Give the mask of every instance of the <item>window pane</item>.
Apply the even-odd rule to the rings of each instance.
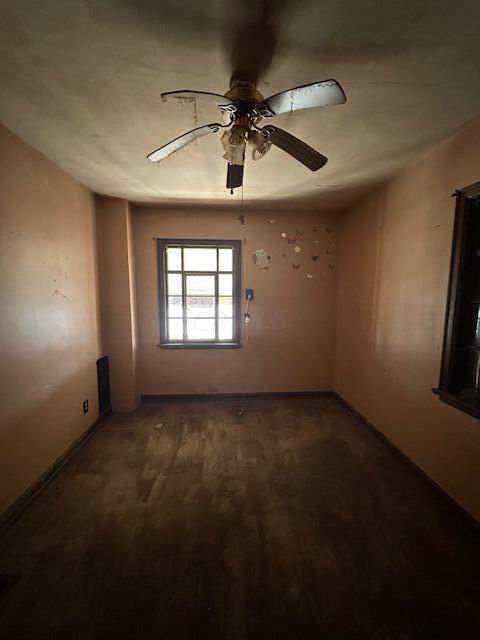
[[[219,295],[229,296],[233,296],[232,284],[233,280],[231,274],[219,274]]]
[[[235,336],[238,308],[234,295],[235,283],[233,277],[237,247],[226,241],[219,240],[217,244],[209,244],[209,241],[199,241],[206,244],[195,244],[195,242],[172,240],[170,246],[164,245],[164,260],[159,261],[164,265],[165,273],[160,275],[165,279],[164,299],[160,301],[165,320],[163,341],[177,343],[201,342],[205,343],[232,342]]]
[[[219,271],[233,271],[233,249],[219,249]]]
[[[219,340],[233,340],[233,319],[219,319]]]
[[[205,296],[211,296],[215,294],[215,276],[186,276],[186,292],[188,296],[196,295]]]
[[[167,279],[168,277],[168,294],[177,296],[178,295],[182,296],[182,278],[181,274],[168,274]]]
[[[184,248],[184,271],[216,271],[217,267],[217,252],[216,248]]]
[[[215,339],[215,319],[187,319],[187,338],[190,340],[211,340]]]
[[[219,297],[219,317],[226,317],[230,318],[233,317],[233,301],[232,297]]]
[[[198,318],[207,317],[215,317],[215,297],[187,297],[187,317],[194,317]]]
[[[168,317],[173,318],[183,318],[183,313],[182,296],[168,296]]]
[[[172,271],[181,271],[181,248],[171,247],[167,247],[167,270]]]
[[[179,319],[168,319],[168,340],[183,340],[183,320]]]

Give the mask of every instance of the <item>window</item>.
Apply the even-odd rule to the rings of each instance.
[[[240,347],[240,259],[241,241],[157,240],[160,320],[160,346],[173,348],[214,347]]]
[[[442,400],[470,414],[480,418],[480,182],[455,192],[456,205],[449,288],[446,313],[443,353],[439,388],[435,390]]]

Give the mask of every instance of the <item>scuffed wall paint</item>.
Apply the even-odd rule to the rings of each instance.
[[[166,394],[228,392],[240,392],[242,387],[244,357],[248,362],[246,391],[292,391],[330,389],[333,383],[334,322],[336,310],[336,271],[325,268],[325,260],[313,262],[311,256],[313,246],[324,252],[331,249],[334,260],[335,248],[329,245],[336,240],[338,218],[333,214],[292,213],[248,211],[243,226],[238,218],[238,211],[180,210],[166,210],[137,206],[133,210],[134,233],[135,237],[139,340],[139,389],[142,394]],[[155,237],[187,239],[242,239],[242,311],[244,311],[246,287],[255,289],[255,298],[250,307],[249,341],[247,346],[237,350],[163,350],[159,348],[159,325]],[[285,241],[281,236],[282,229],[294,232],[301,227],[304,231],[305,259],[294,272],[290,259],[284,259]],[[264,248],[272,258],[269,269],[257,269],[251,257],[258,248]],[[323,230],[321,235],[313,231],[314,226]],[[314,238],[321,238],[321,244],[315,245]],[[315,279],[306,275],[314,271]]]
[[[1,382],[0,389],[0,512],[4,510],[38,478],[98,416],[96,360],[100,352],[96,278],[94,205],[92,195],[82,186],[6,129],[0,126],[0,296],[2,308],[0,319]],[[88,398],[90,412],[83,414],[82,404]]]
[[[438,385],[440,368],[455,205],[451,195],[454,190],[480,180],[480,123],[476,122],[456,137],[446,142],[382,187],[377,189],[346,213],[341,224],[339,262],[340,266],[336,347],[335,389],[456,500],[480,520],[480,422],[441,401],[431,390]]]
[[[102,335],[102,344],[104,355],[109,355],[112,410],[118,412],[130,412],[140,403],[137,388],[137,348],[138,340],[135,277],[135,259],[133,246],[130,204],[122,199],[96,197],[96,210],[97,226],[99,230],[97,246],[99,263],[99,277],[101,301]]]

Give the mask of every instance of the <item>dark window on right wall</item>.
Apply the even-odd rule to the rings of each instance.
[[[480,419],[480,182],[455,192],[456,202],[454,230],[448,295],[446,313],[443,352],[439,387],[436,391],[442,400]]]

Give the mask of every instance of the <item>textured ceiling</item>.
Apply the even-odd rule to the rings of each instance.
[[[226,168],[218,134],[205,137],[155,166],[144,159],[147,153],[193,127],[220,119],[215,108],[189,102],[161,102],[160,92],[186,88],[224,93],[234,72],[258,79],[258,89],[266,96],[290,87],[333,77],[343,85],[349,99],[345,105],[278,116],[274,123],[308,142],[330,158],[326,166],[314,174],[276,148],[259,162],[246,161],[244,198],[260,206],[332,209],[341,207],[412,158],[447,137],[480,112],[480,5],[477,1],[425,0],[330,0],[222,1],[174,0],[6,0],[0,4],[0,121],[94,191],[141,201],[202,205],[238,202],[238,192],[232,198],[224,188]]]

